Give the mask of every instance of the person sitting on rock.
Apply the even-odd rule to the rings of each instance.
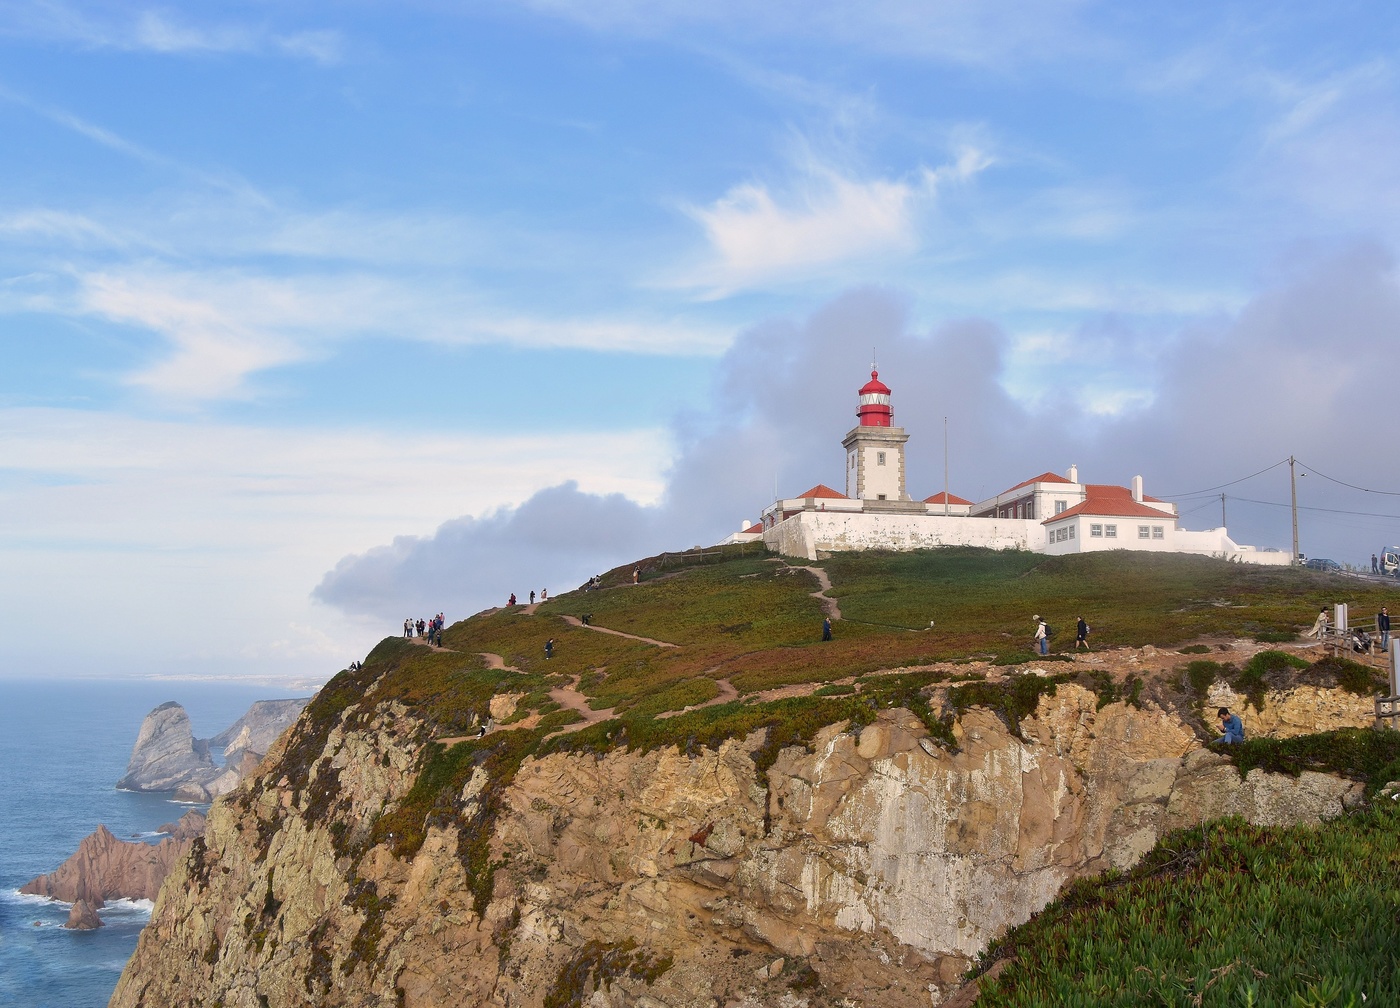
[[[1222,735],[1214,741],[1218,744],[1237,744],[1244,742],[1244,733],[1241,719],[1236,715],[1231,714],[1227,707],[1219,707],[1218,714],[1221,724]]]

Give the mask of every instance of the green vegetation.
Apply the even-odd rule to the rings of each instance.
[[[544,1008],[579,1008],[594,990],[606,990],[611,983],[622,978],[645,982],[649,986],[674,965],[670,954],[658,957],[638,948],[635,942],[628,940],[620,943],[589,942],[569,961],[562,966],[543,1002]]]
[[[1400,866],[1400,811],[1389,805],[1321,828],[1268,829],[1229,819],[1167,836],[1130,874],[1111,874],[1071,885],[1045,910],[992,945],[981,960],[984,967],[1003,957],[1015,957],[996,980],[985,982],[978,1008],[1017,1008],[1021,1006],[1182,1005],[1296,1008],[1400,1004],[1400,960],[1393,953],[1400,939],[1400,899],[1393,883]]]
[[[974,682],[955,687],[948,692],[949,705],[958,715],[973,707],[985,707],[994,711],[1017,737],[1021,738],[1020,721],[1033,713],[1042,695],[1055,696],[1058,684],[1077,678],[1072,674],[1049,676],[1025,674],[1010,676],[1005,683]]]
[[[1214,750],[1233,758],[1242,775],[1256,768],[1296,776],[1305,770],[1332,773],[1367,782],[1372,792],[1392,780],[1400,779],[1400,732],[1350,728],[1283,739],[1251,738],[1240,744],[1212,746]]]

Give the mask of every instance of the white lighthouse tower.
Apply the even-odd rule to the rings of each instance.
[[[870,381],[859,389],[858,425],[847,434],[842,442],[846,452],[846,496],[867,502],[880,501],[897,502],[910,500],[906,487],[904,446],[909,437],[902,428],[892,426],[891,389],[878,378],[878,371],[872,368]]]

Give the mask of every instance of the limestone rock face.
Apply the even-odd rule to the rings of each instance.
[[[154,844],[120,841],[103,825],[79,843],[78,850],[53,872],[39,876],[20,888],[20,892],[75,903],[82,901],[94,908],[101,908],[108,899],[154,900],[173,864],[184,858],[195,835],[202,834],[203,816],[191,811],[177,823],[175,834]]]
[[[1213,713],[1218,707],[1225,706],[1241,716],[1247,738],[1257,735],[1282,738],[1349,727],[1368,727],[1374,721],[1374,702],[1372,698],[1359,696],[1342,689],[1302,685],[1286,691],[1272,691],[1267,696],[1262,710],[1255,709],[1246,698],[1225,684],[1217,682],[1210,687],[1206,699],[1207,721],[1214,725]]]
[[[1242,780],[1231,764],[1205,750],[1179,718],[1154,707],[1104,706],[1087,690],[1064,684],[1013,732],[989,711],[972,709],[953,726],[961,751],[944,752],[912,714],[892,709],[856,734],[840,723],[819,731],[811,746],[784,749],[764,774],[754,766],[763,732],[711,749],[559,754],[524,760],[491,818],[484,813],[491,783],[482,765],[470,776],[452,817],[428,817],[426,839],[412,856],[396,857],[389,841],[371,845],[370,824],[409,793],[426,735],[396,703],[348,713],[328,731],[304,718],[272,748],[256,774],[210,811],[207,833],[172,872],[111,1003],[115,1006],[283,1005],[536,1008],[571,983],[587,1008],[809,1008],[864,1005],[899,1008],[939,1004],[989,939],[1044,906],[1069,879],[1135,863],[1166,830],[1230,813],[1269,823],[1317,822],[1358,800],[1355,784],[1315,773],[1296,780],[1255,771]],[[607,984],[597,981],[605,956],[614,956]]]
[[[162,704],[150,712],[143,721],[124,776],[117,783],[118,788],[136,791],[172,791],[187,783],[203,784],[219,776],[221,772],[210,757],[208,744],[194,738],[189,717],[181,705],[173,701]]]
[[[247,752],[265,754],[278,737],[293,723],[311,699],[303,698],[258,701],[251,705],[247,712],[229,727],[208,741],[211,748],[224,751],[228,765],[236,765],[240,754]]]
[[[79,899],[73,905],[68,918],[63,927],[72,930],[92,930],[105,926],[95,910],[87,901]]]

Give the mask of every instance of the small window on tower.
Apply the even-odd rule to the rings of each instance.
[[[877,452],[877,465],[882,466],[886,465],[886,452]]]
[[[884,494],[879,494],[877,498],[879,500],[886,500],[887,498],[888,497]]]
[[[1067,509],[1067,501],[1063,500],[1055,500],[1054,513],[1058,515]]]

